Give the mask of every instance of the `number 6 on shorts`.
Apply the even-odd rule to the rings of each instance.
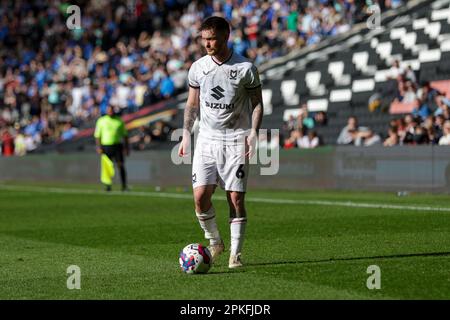
[[[238,169],[236,173],[236,177],[239,179],[241,179],[245,177],[245,173],[243,169],[244,168],[244,164],[241,164]]]

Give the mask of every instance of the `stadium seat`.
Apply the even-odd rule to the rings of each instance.
[[[389,113],[392,114],[404,114],[411,113],[414,108],[418,106],[417,105],[416,103],[403,103],[396,101],[394,102],[392,102],[390,108]]]

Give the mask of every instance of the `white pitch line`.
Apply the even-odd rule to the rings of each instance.
[[[291,204],[308,205],[331,206],[352,207],[363,208],[386,209],[422,211],[450,212],[450,207],[436,207],[424,206],[406,205],[384,204],[366,203],[347,201],[306,200],[282,199],[262,198],[254,197],[250,197],[245,200],[249,202],[267,203],[274,204]],[[68,189],[64,188],[24,186],[2,185],[0,183],[0,189],[16,191],[31,192],[46,192],[64,194],[96,194],[108,196],[136,196],[162,198],[186,199],[190,200],[194,199],[191,194],[181,194],[162,192],[145,192],[133,191],[125,192],[113,191],[106,193],[105,191],[97,190]],[[214,199],[225,201],[228,199],[222,196],[215,196]]]

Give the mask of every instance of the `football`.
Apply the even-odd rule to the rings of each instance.
[[[198,243],[194,243],[188,245],[181,250],[179,257],[179,262],[182,272],[189,274],[207,273],[212,265],[212,260],[211,255],[208,248]]]

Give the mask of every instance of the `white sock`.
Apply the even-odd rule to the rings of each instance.
[[[215,245],[221,243],[221,239],[217,226],[215,216],[215,210],[213,206],[211,205],[210,209],[204,213],[200,213],[196,212],[196,215],[198,219],[199,223],[205,234],[205,238],[209,240],[211,245]]]
[[[241,252],[241,251],[243,244],[247,220],[246,216],[241,218],[231,218],[229,222],[230,222],[231,240],[231,250],[230,254],[232,255],[236,255]]]

